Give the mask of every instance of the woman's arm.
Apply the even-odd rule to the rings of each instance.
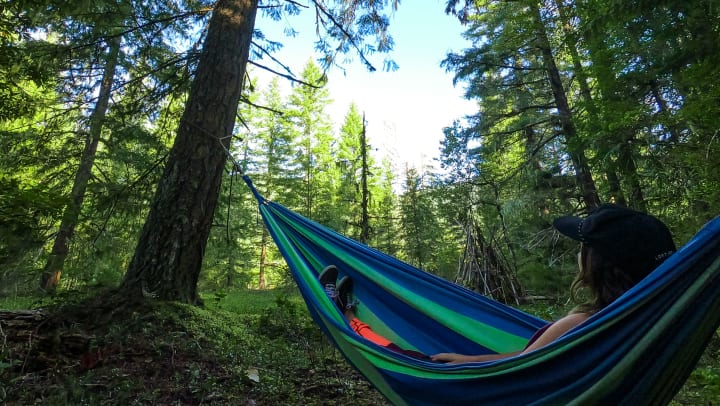
[[[475,355],[467,355],[452,353],[441,353],[431,356],[432,360],[438,362],[446,362],[451,364],[455,364],[471,362],[484,362],[507,358],[520,354],[529,352],[544,347],[586,320],[590,316],[586,313],[574,313],[563,318],[554,323],[534,342],[523,350],[508,353]]]
[[[456,364],[472,362],[486,362],[509,357],[520,354],[522,352],[520,351],[509,353],[493,354],[471,355],[466,355],[454,353],[441,353],[431,356],[431,359],[436,362],[443,362],[451,364]]]

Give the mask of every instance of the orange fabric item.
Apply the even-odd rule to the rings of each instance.
[[[353,317],[349,322],[352,329],[359,335],[376,344],[385,347],[393,343],[387,339],[379,335],[372,330],[370,326],[365,323],[361,321],[356,317]]]

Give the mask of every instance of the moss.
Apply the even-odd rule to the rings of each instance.
[[[0,367],[0,403],[14,405],[38,403],[57,405],[98,404],[202,404],[226,405],[253,404],[325,404],[329,398],[334,403],[383,404],[384,400],[364,379],[348,366],[314,326],[305,308],[296,304],[298,298],[265,293],[263,300],[270,296],[269,306],[249,312],[229,311],[217,306],[202,308],[174,303],[138,300],[130,301],[110,291],[96,296],[49,309],[48,317],[37,326],[38,346],[15,342],[3,350],[4,359]],[[86,342],[73,350],[63,343],[71,336]]]

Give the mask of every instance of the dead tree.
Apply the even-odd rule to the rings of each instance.
[[[517,279],[515,273],[507,263],[498,247],[486,240],[480,228],[474,221],[470,220],[465,228],[466,242],[463,257],[459,267],[456,282],[473,290],[503,303],[512,303],[519,305],[525,296],[524,290]]]

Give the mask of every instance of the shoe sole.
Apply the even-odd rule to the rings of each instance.
[[[337,296],[335,300],[339,308],[343,311],[349,309],[348,305],[350,304],[349,295],[351,294],[353,287],[353,280],[348,276],[344,276],[340,280],[336,286],[336,290]]]
[[[318,278],[322,286],[324,286],[329,283],[335,283],[337,279],[338,273],[338,268],[333,265],[329,265],[322,270]]]

